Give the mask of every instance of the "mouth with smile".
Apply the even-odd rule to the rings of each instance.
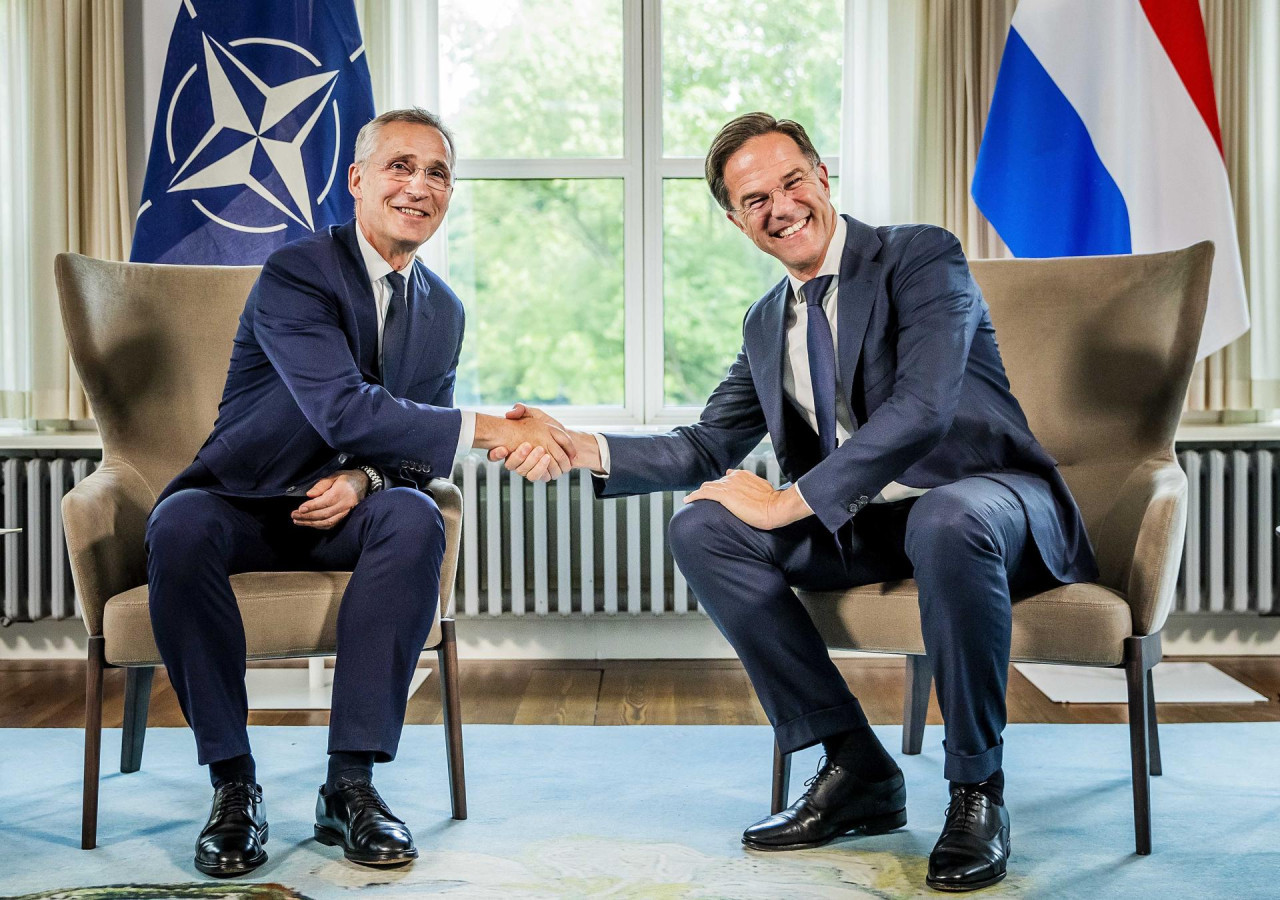
[[[393,208],[401,215],[407,218],[414,219],[422,219],[428,217],[425,211],[410,207],[393,206]]]
[[[805,231],[811,220],[811,215],[806,217],[785,227],[780,230],[772,232],[771,237],[784,240],[792,237]]]

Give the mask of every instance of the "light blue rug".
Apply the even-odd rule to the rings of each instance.
[[[939,728],[928,728],[922,756],[898,757],[907,777],[909,826],[896,834],[840,841],[823,849],[779,854],[745,853],[739,842],[741,829],[767,813],[771,735],[761,727],[647,727],[468,726],[465,733],[470,820],[450,820],[442,733],[439,727],[408,727],[396,763],[378,767],[377,784],[415,833],[422,856],[411,868],[381,871],[347,864],[337,851],[310,840],[314,798],[323,770],[325,728],[259,727],[251,729],[271,825],[270,860],[249,880],[277,883],[304,897],[420,897],[820,898],[922,896],[925,860],[940,830],[945,802]],[[1014,855],[1008,880],[978,896],[1061,897],[1276,897],[1280,868],[1280,722],[1162,726],[1165,776],[1153,779],[1155,854],[1134,855],[1127,728],[1119,725],[1019,725],[1006,732],[1006,764]],[[141,773],[117,773],[120,732],[105,731],[98,850],[79,851],[82,734],[69,728],[0,730],[0,894],[15,895],[93,885],[235,885],[203,878],[190,865],[194,839],[207,814],[210,791],[186,729],[150,729]],[[812,751],[795,762],[793,796],[817,765]],[[887,747],[900,744],[900,728],[877,728]],[[131,889],[110,896],[179,896]]]

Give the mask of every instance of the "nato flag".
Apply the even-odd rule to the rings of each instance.
[[[183,0],[170,39],[131,257],[132,261],[183,264],[261,264],[275,248],[351,217],[352,202],[345,184],[358,130],[375,115],[370,80],[353,0]]]

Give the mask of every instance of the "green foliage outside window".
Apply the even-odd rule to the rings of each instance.
[[[457,392],[459,404],[505,404],[518,399],[541,404],[622,405],[624,401],[624,199],[621,179],[464,180],[456,190],[448,222],[449,280],[467,307],[468,323]],[[440,7],[443,112],[457,134],[460,154],[466,158],[617,158],[623,153],[623,3],[613,0],[442,0]],[[843,23],[840,0],[797,3],[774,0],[667,0],[662,7],[663,154],[702,157],[718,127],[737,114],[760,109],[803,122],[820,149],[838,147]],[[665,180],[662,191],[664,391],[666,404],[701,406],[736,355],[741,343],[741,319],[750,304],[785,274],[778,263],[760,253],[725,217],[700,179]]]

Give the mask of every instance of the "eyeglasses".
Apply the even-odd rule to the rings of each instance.
[[[415,167],[402,160],[394,160],[381,166],[382,171],[390,180],[403,183],[411,182],[418,172],[422,172],[427,187],[433,191],[442,193],[449,190],[453,185],[453,179],[448,170],[440,166],[422,167]]]
[[[785,180],[783,184],[763,194],[751,195],[738,209],[730,209],[729,212],[758,220],[766,218],[771,212],[774,202],[773,195],[777,192],[781,192],[789,198],[794,198],[803,190],[806,185],[813,183],[816,168],[811,167],[808,171],[791,175]]]

